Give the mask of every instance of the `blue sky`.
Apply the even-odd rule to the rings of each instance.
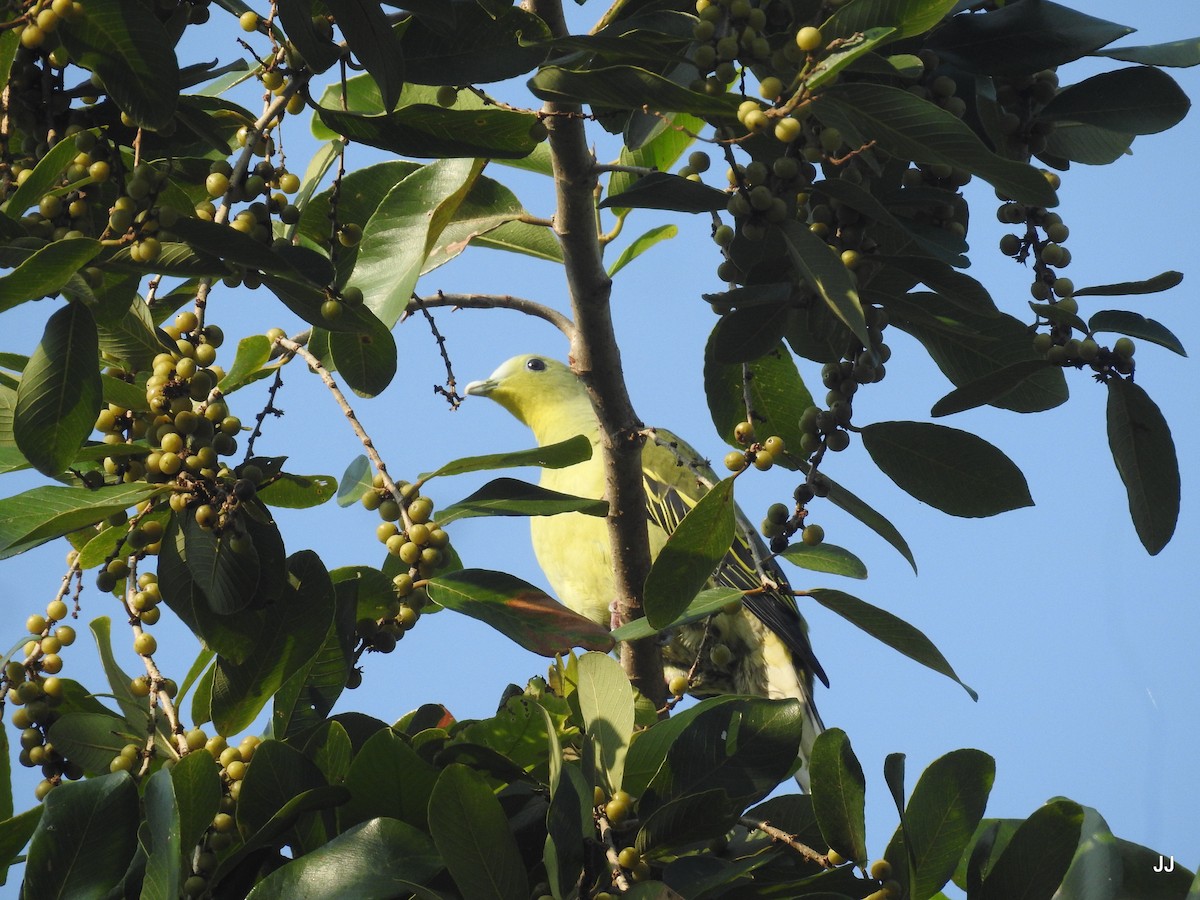
[[[881,775],[886,753],[907,753],[909,790],[926,763],[958,747],[978,747],[998,759],[989,815],[1022,817],[1060,794],[1099,809],[1117,835],[1178,857],[1189,868],[1200,862],[1195,748],[1200,741],[1200,681],[1195,676],[1200,526],[1195,500],[1200,476],[1194,362],[1142,343],[1136,377],[1171,422],[1183,476],[1182,512],[1174,540],[1158,557],[1148,557],[1136,539],[1104,433],[1104,391],[1082,373],[1068,372],[1073,397],[1065,407],[1030,417],[986,408],[940,421],[978,433],[1005,451],[1024,470],[1037,506],[987,520],[957,520],[920,505],[878,472],[856,441],[828,471],[890,518],[914,548],[920,575],[871,532],[829,506],[811,507],[831,542],[853,549],[871,569],[866,583],[795,572],[795,586],[840,588],[893,612],[924,630],[981,698],[975,704],[958,685],[896,654],[829,612],[804,604],[815,648],[833,684],[816,698],[826,723],[847,730],[868,777],[868,847],[880,855],[897,821]],[[1200,331],[1193,218],[1200,186],[1194,171],[1200,124],[1195,112],[1170,133],[1138,138],[1131,156],[1100,170],[1079,166],[1063,174],[1060,213],[1070,228],[1071,276],[1078,286],[1144,278],[1172,268],[1186,273],[1183,285],[1164,295],[1080,299],[1081,312],[1128,307],[1166,324],[1194,351]],[[703,217],[680,220],[680,234],[627,267],[614,281],[613,308],[631,394],[644,422],[674,429],[714,460],[725,454],[705,407],[701,376],[702,347],[715,320],[699,294],[716,289],[717,255]],[[504,686],[545,672],[545,663],[479,623],[444,611],[424,618],[391,655],[367,658],[364,686],[339,704],[392,720],[424,702],[441,701],[460,719],[492,713]],[[431,390],[444,374],[428,330],[418,318],[397,328],[401,370],[388,393],[355,407],[395,476],[411,477],[454,457],[531,446],[531,436],[499,407],[473,398],[454,413]],[[318,380],[293,365],[277,403],[288,412],[259,443],[263,454],[290,454],[289,471],[339,476],[360,448]],[[506,311],[437,312],[461,387],[518,352],[565,355],[565,342],[549,326]],[[419,291],[514,293],[566,309],[563,273],[554,265],[473,249],[421,281]],[[929,418],[929,407],[951,388],[919,347],[893,329],[887,379],[855,397],[855,422]],[[381,561],[374,513],[329,507],[279,515],[289,550],[315,548],[329,567]],[[987,286],[1002,309],[1026,318],[1029,275],[993,248],[1006,229],[995,221],[991,188],[973,184],[972,274]],[[472,519],[454,523],[451,537],[467,565],[507,570],[540,585],[525,521]],[[66,546],[60,542],[0,564],[0,590],[8,600],[8,641],[17,641],[25,616],[42,610],[57,588]],[[1191,0],[1161,0],[1151,8],[1094,0],[1086,12],[1139,28],[1127,45],[1200,36],[1200,12]],[[220,361],[228,364],[238,337],[278,324],[295,333],[301,324],[265,293],[218,289],[210,304],[210,320],[223,324],[228,340]],[[5,312],[0,351],[30,353],[53,305],[42,302]],[[795,486],[787,472],[771,472],[738,480],[739,501],[753,520]],[[193,640],[165,618],[155,629],[166,673],[181,680],[196,650]],[[496,166],[488,174],[510,184],[532,213],[550,215],[547,181]],[[64,675],[98,684],[99,664],[86,636],[64,654]],[[487,480],[483,475],[434,480],[428,491],[444,507]],[[312,146],[305,122],[288,124],[284,146],[298,171]],[[238,53],[231,31],[183,55],[182,63]],[[266,389],[250,388],[233,396],[233,410],[247,421],[261,407]],[[82,621],[118,611],[112,599],[85,594]],[[668,219],[644,213],[630,218],[624,240]],[[1171,71],[1191,97],[1200,98],[1200,70]],[[1086,62],[1063,70],[1064,84],[1113,66]],[[14,473],[0,487],[6,497],[40,482]],[[114,632],[127,670],[139,666],[118,622]],[[354,147],[347,162],[355,167],[383,158],[377,151]],[[16,809],[31,805],[34,780],[18,779]],[[599,128],[592,129],[601,159],[616,155]],[[801,364],[810,386],[819,384],[818,366]]]

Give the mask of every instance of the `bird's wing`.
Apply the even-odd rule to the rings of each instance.
[[[813,651],[807,635],[807,630],[786,577],[758,536],[739,527],[729,551],[713,574],[714,585],[755,592],[744,595],[743,603],[751,613],[781,639],[799,665],[816,676],[827,688],[830,682]],[[668,534],[673,533],[681,520],[707,490],[697,479],[697,474],[714,483],[719,479],[691,447],[671,433],[660,430],[657,437],[673,445],[671,449],[648,442],[643,454],[643,475],[649,520]],[[763,573],[772,584],[765,584],[755,564],[756,552]],[[680,458],[693,461],[690,466],[681,464]]]

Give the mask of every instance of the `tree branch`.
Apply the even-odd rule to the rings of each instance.
[[[560,330],[570,341],[574,342],[575,326],[571,319],[557,310],[533,300],[507,295],[477,294],[453,294],[439,290],[436,295],[416,298],[421,305],[428,309],[443,307],[485,309],[509,309],[545,320]]]
[[[597,163],[589,147],[580,108],[573,104],[546,102],[542,116],[548,130],[556,190],[555,229],[560,238],[576,330],[571,341],[571,364],[587,387],[598,420],[610,513],[608,522],[614,569],[618,621],[625,623],[643,616],[642,588],[651,563],[641,465],[644,438],[624,382],[619,349],[610,313],[611,281],[604,267],[596,217],[594,194],[597,184]],[[621,645],[621,662],[633,685],[660,709],[667,697],[657,640],[649,638]],[[545,21],[558,38],[568,34],[560,0],[528,0],[528,8]]]

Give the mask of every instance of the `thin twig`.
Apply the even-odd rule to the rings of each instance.
[[[750,829],[760,831],[770,837],[774,842],[781,843],[793,849],[805,858],[826,868],[834,868],[827,856],[796,840],[795,836],[771,825],[766,821],[758,820],[748,816],[739,817],[739,823]]]
[[[434,392],[444,396],[450,404],[452,410],[456,410],[461,404],[464,399],[456,392],[456,381],[446,346],[444,337],[440,332],[432,315],[426,307],[420,297],[413,293],[411,299],[424,316],[435,339],[446,370],[447,379],[445,389],[440,385],[434,385]]]
[[[596,820],[605,849],[606,857],[609,863],[614,882],[620,891],[624,892],[630,890],[630,885],[619,862],[612,825],[604,814],[598,812]]]

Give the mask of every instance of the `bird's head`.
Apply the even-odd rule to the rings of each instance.
[[[466,394],[487,397],[498,403],[534,431],[541,443],[550,442],[552,434],[564,428],[576,428],[568,434],[581,433],[577,423],[571,420],[581,416],[593,427],[591,406],[582,383],[566,364],[554,359],[536,354],[526,354],[514,357],[501,364],[486,380],[472,382],[465,387]]]

